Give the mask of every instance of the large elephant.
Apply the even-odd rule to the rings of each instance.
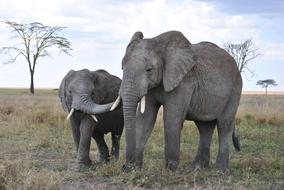
[[[159,107],[163,104],[165,143],[165,152],[166,168],[174,171],[178,168],[180,149],[180,136],[184,120],[190,120],[194,121],[199,131],[200,137],[197,155],[189,168],[198,166],[203,167],[208,166],[210,158],[210,147],[212,135],[215,127],[217,124],[219,143],[219,148],[216,163],[216,169],[224,171],[228,168],[229,158],[229,148],[228,141],[234,130],[235,124],[235,115],[238,107],[241,94],[242,84],[242,80],[234,59],[224,50],[212,43],[208,42],[203,42],[192,45],[181,32],[175,31],[169,31],[153,38],[143,39],[143,35],[140,31],[135,33],[127,47],[125,55],[122,61],[123,77],[119,95],[122,99],[126,134],[126,169],[135,164],[141,167],[143,162],[143,154],[146,143],[150,135],[154,125]],[[141,112],[136,113],[137,103]],[[232,139],[237,140],[234,134]],[[237,143],[233,143],[238,148]]]
[[[73,138],[76,146],[78,166],[90,165],[91,161],[89,155],[91,136],[95,139],[100,155],[101,161],[108,161],[110,156],[109,154],[109,150],[104,139],[104,134],[111,132],[112,136],[112,146],[111,153],[115,158],[119,158],[119,143],[123,128],[123,118],[122,105],[112,112],[108,112],[112,105],[112,101],[117,97],[121,81],[118,77],[114,76],[103,70],[91,71],[84,69],[78,71],[70,70],[60,84],[59,95],[63,109],[67,112],[69,112],[68,118],[70,118]]]

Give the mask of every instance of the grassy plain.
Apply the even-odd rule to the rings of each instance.
[[[211,161],[210,168],[187,173],[182,170],[194,159],[199,137],[197,129],[192,122],[185,122],[181,142],[181,157],[179,169],[174,173],[164,170],[164,140],[162,120],[162,116],[160,112],[153,132],[147,145],[144,159],[145,163],[143,170],[124,173],[120,170],[124,160],[124,135],[121,141],[121,152],[120,161],[102,165],[94,163],[98,158],[98,151],[93,140],[91,150],[91,157],[94,162],[91,168],[81,172],[74,172],[70,166],[75,160],[74,147],[69,124],[65,120],[66,114],[62,110],[55,90],[38,90],[36,95],[29,95],[28,90],[22,89],[0,89],[0,189],[49,189],[118,189],[284,189],[284,96],[276,95],[267,97],[259,95],[243,95],[237,116],[237,128],[241,143],[242,152],[234,152],[231,142],[230,161],[230,172],[226,174],[217,173],[212,167],[215,162],[218,145],[217,136],[215,131],[211,149]],[[111,137],[107,135],[108,145]]]

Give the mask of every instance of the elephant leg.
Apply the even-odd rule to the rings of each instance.
[[[232,135],[233,130],[234,126],[234,120],[217,120],[217,127],[218,133],[219,147],[217,156],[216,165],[217,170],[223,171],[224,172],[228,169],[229,161],[229,140]]]
[[[76,119],[73,115],[70,119],[70,121],[72,132],[73,139],[76,147],[76,154],[78,151],[80,140],[80,121],[76,120]]]
[[[167,109],[167,107],[164,107],[164,118],[165,146],[165,150],[166,168],[174,172],[177,168],[179,163],[180,147],[180,136],[183,123],[182,113],[180,113]]]
[[[106,143],[104,139],[104,135],[105,134],[101,133],[94,132],[93,134],[93,138],[95,139],[100,155],[100,162],[108,162],[110,158],[109,151],[109,150]]]
[[[80,127],[80,139],[77,156],[77,160],[81,163],[85,165],[90,165],[91,163],[91,161],[89,155],[90,148],[91,142],[91,135],[92,137],[94,127],[90,121],[91,120],[85,119],[84,118],[81,122]]]
[[[215,119],[214,121],[207,122],[195,121],[195,123],[199,131],[200,136],[199,141],[198,150],[195,158],[193,162],[189,167],[189,172],[197,167],[202,167],[200,168],[208,167],[210,159],[210,147],[213,133],[215,128],[216,123]]]
[[[143,163],[143,155],[145,147],[146,144],[153,129],[156,119],[158,110],[159,110],[160,105],[155,104],[151,97],[146,97],[147,101],[146,102],[146,109],[143,115],[140,111],[140,106],[138,109],[137,119],[136,126],[136,164],[138,167],[142,167]]]
[[[116,160],[120,159],[119,158],[120,140],[120,135],[117,135],[114,131],[112,134],[112,142],[111,155],[115,157]]]
[[[218,119],[217,117],[217,125],[218,135],[219,147],[215,166],[217,170],[224,172],[228,169],[229,163],[229,140],[231,140],[235,126],[235,118],[241,94],[241,85],[242,85],[241,81],[234,88],[234,90],[230,99],[222,114]],[[238,79],[241,80],[240,78]]]

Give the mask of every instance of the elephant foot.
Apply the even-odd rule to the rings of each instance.
[[[186,167],[185,171],[186,173],[190,173],[201,169],[201,166],[197,164],[192,164],[194,163],[190,164],[190,165]]]
[[[97,162],[100,164],[106,164],[110,162],[110,156],[105,156],[107,157],[100,157],[99,161]]]
[[[79,161],[79,163],[81,163],[83,165],[87,166],[91,166],[92,165],[92,161],[89,159],[85,159],[87,160]]]
[[[68,170],[74,171],[77,172],[81,172],[85,171],[90,168],[91,164],[91,162],[86,164],[78,161],[74,161],[76,162],[73,162],[69,164],[68,165]]]
[[[216,164],[215,169],[218,173],[220,173],[224,174],[229,173],[229,171],[228,166],[227,166],[224,164]]]
[[[111,153],[111,158],[115,158],[113,159],[117,160],[119,159],[119,152],[114,150],[112,150]]]
[[[86,166],[91,166],[92,165],[92,161],[88,158],[89,159],[79,160],[78,159],[78,163],[79,163]]]
[[[111,160],[116,162],[117,161],[119,160],[119,157],[111,157]]]
[[[79,154],[78,152],[77,157],[77,162],[83,165],[87,166],[91,166],[92,162],[89,156],[89,154],[85,155]]]
[[[116,161],[119,160],[119,155],[115,154],[111,154],[111,159]]]
[[[178,166],[178,162],[176,161],[167,161],[166,164],[166,169],[171,171],[174,172],[176,171]]]
[[[122,171],[126,173],[128,173],[135,170],[136,169],[135,165],[131,163],[132,164],[127,163],[129,164],[124,164],[122,167]]]
[[[228,172],[229,168],[229,160],[227,155],[227,157],[217,156],[217,158],[215,166],[216,170],[220,172],[224,173]]]
[[[186,169],[187,172],[191,172],[202,169],[207,168],[209,165],[209,160],[199,159],[195,159]]]

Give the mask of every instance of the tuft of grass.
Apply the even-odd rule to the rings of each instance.
[[[59,174],[52,171],[46,170],[44,169],[40,171],[34,171],[30,170],[32,166],[32,162],[29,160],[22,160],[20,161],[16,161],[9,163],[0,170],[0,181],[1,179],[0,187],[2,187],[2,189],[20,189],[18,188],[25,190],[35,189],[50,190],[55,190],[59,189],[59,185],[60,183],[59,179]]]

